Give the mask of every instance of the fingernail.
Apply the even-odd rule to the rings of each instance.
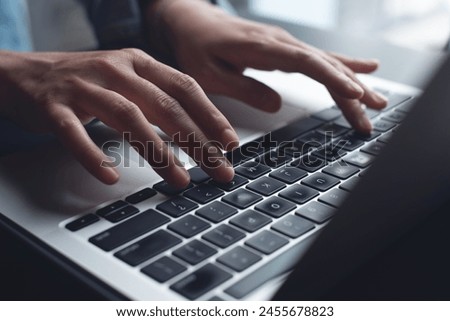
[[[364,115],[360,117],[358,121],[359,126],[363,131],[370,132],[372,129],[372,125],[369,119]]]
[[[388,98],[383,95],[379,93],[375,93],[375,97],[377,101],[378,102],[383,104],[387,104],[388,102]]]
[[[108,183],[112,184],[118,181],[120,177],[119,173],[115,168],[111,167],[105,167],[105,171],[108,172]]]
[[[235,131],[231,129],[225,129],[223,133],[222,134],[222,141],[224,144],[224,150],[229,151],[230,151],[238,147],[239,145],[239,138]]]
[[[364,91],[362,87],[355,82],[351,80],[350,79],[349,84],[350,86],[353,91],[361,95],[365,92]]]

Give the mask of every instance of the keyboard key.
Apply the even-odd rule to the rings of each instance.
[[[209,202],[223,195],[224,193],[223,191],[216,187],[209,184],[202,184],[197,186],[190,189],[184,193],[184,197],[185,196],[199,203],[204,204]]]
[[[132,266],[135,266],[163,252],[180,243],[182,240],[163,230],[160,230],[117,252],[114,255],[121,260]]]
[[[370,143],[363,148],[360,150],[362,151],[369,154],[376,156],[380,154],[382,150],[385,146],[385,144],[377,141],[373,142]]]
[[[293,158],[291,156],[286,154],[286,153],[279,152],[279,150],[274,150],[276,151],[271,151],[265,154],[258,158],[258,162],[272,168],[276,168],[280,166],[285,164]]]
[[[358,148],[364,144],[364,140],[354,137],[356,136],[350,135],[346,135],[337,141],[336,145],[341,147],[345,150],[350,151],[352,151]]]
[[[267,196],[271,195],[282,189],[286,186],[285,184],[277,180],[273,179],[269,177],[262,177],[246,186],[248,187],[247,188],[262,195]]]
[[[226,183],[217,182],[213,180],[210,183],[218,187],[223,190],[228,191],[232,191],[248,183],[248,179],[238,175],[235,175],[232,181]]]
[[[369,119],[372,119],[376,117],[381,113],[379,112],[381,111],[377,110],[371,108],[367,108],[364,110],[366,115]]]
[[[396,111],[405,113],[409,113],[412,109],[414,107],[415,103],[418,100],[414,99],[411,99],[403,103],[398,105],[395,109]]]
[[[361,168],[365,168],[372,164],[375,159],[374,156],[365,153],[359,152],[355,152],[345,157],[344,160],[346,162]]]
[[[327,142],[327,136],[322,133],[320,133],[316,131],[312,132],[311,132],[299,137],[296,141],[299,142],[303,143],[302,149],[304,154],[308,152],[308,148],[319,148],[326,144]]]
[[[196,211],[196,214],[204,218],[205,218],[214,223],[218,223],[235,214],[238,212],[236,209],[223,203],[219,201],[215,201],[207,205]]]
[[[104,250],[109,251],[114,249],[146,233],[151,231],[160,226],[170,221],[169,218],[151,209],[150,209],[122,223],[96,235],[90,238],[89,241]]]
[[[271,228],[276,231],[292,238],[297,238],[315,228],[315,225],[309,221],[298,216],[290,215],[285,217],[281,220],[272,225]]]
[[[393,111],[387,115],[381,118],[384,120],[385,120],[396,123],[400,123],[406,118],[406,114],[401,112]]]
[[[298,215],[308,219],[314,222],[319,224],[323,223],[331,218],[335,214],[335,209],[326,205],[320,203],[315,201],[314,201],[307,204],[300,208],[296,211],[296,215]]]
[[[288,201],[278,197],[274,196],[256,205],[256,209],[266,214],[276,218],[280,217],[295,209],[296,205]]]
[[[321,120],[325,122],[329,122],[338,118],[342,115],[342,112],[338,109],[330,108],[328,108],[312,115],[311,117]]]
[[[156,195],[157,193],[156,191],[150,188],[144,188],[144,189],[133,194],[129,196],[125,199],[128,203],[135,204],[139,203]]]
[[[224,224],[217,227],[211,231],[203,235],[202,238],[219,247],[225,248],[231,245],[241,239],[245,237],[245,234],[225,224]]]
[[[210,179],[210,177],[204,170],[199,167],[194,167],[190,169],[189,168],[188,172],[190,176],[191,180],[192,183],[196,184],[200,184],[205,182]]]
[[[245,242],[246,245],[255,249],[265,254],[270,254],[274,252],[288,243],[289,241],[285,238],[274,233],[266,230],[261,232],[257,235],[251,238]]]
[[[141,269],[141,272],[161,283],[165,282],[179,274],[187,269],[186,267],[170,258],[165,256],[152,263]]]
[[[383,132],[385,132],[395,127],[396,125],[396,123],[384,120],[378,120],[373,124],[373,128],[378,131]]]
[[[194,240],[189,243],[181,247],[173,252],[173,255],[183,260],[192,265],[195,265],[201,262],[207,258],[217,253],[217,251],[211,247],[202,242],[198,240]]]
[[[351,130],[352,126],[345,117],[346,116],[342,116],[332,122],[337,125]]]
[[[383,143],[388,143],[391,139],[394,133],[395,132],[392,131],[388,132],[383,135],[379,138],[378,137],[378,141],[382,142]]]
[[[167,195],[175,195],[180,194],[186,190],[194,186],[193,185],[191,182],[187,187],[181,189],[177,189],[168,184],[166,181],[161,181],[153,186],[153,188],[159,192],[164,194]]]
[[[205,230],[211,226],[210,224],[192,215],[188,215],[168,225],[168,229],[169,229],[187,238],[189,238]]]
[[[330,165],[323,170],[323,172],[336,177],[340,179],[347,179],[360,171],[358,168],[348,164],[344,162],[337,162]]]
[[[193,210],[199,206],[197,204],[192,202],[181,196],[177,196],[164,202],[158,205],[157,206],[156,208],[161,211],[173,217],[179,217]]]
[[[122,208],[128,205],[128,203],[124,201],[120,200],[109,205],[97,210],[96,213],[98,215],[102,217],[105,217],[113,212],[117,211],[117,210]]]
[[[206,264],[206,265],[172,285],[170,288],[190,300],[195,300],[226,281],[232,277],[232,275],[216,266],[212,264]]]
[[[326,161],[315,156],[307,155],[300,159],[295,161],[291,163],[291,166],[297,167],[301,169],[305,170],[309,172],[314,172],[318,170],[326,165]]]
[[[287,188],[287,189],[279,194],[282,197],[294,202],[298,204],[303,204],[307,202],[313,198],[319,195],[319,194],[320,193],[313,189],[303,185],[296,184]]]
[[[230,220],[230,223],[248,232],[254,232],[258,230],[272,221],[270,218],[253,210],[248,210]]]
[[[382,134],[378,131],[373,130],[370,134],[363,134],[353,131],[350,133],[348,137],[351,137],[358,140],[369,141],[371,141],[381,135]]]
[[[294,167],[283,167],[274,171],[269,174],[270,177],[275,178],[285,183],[290,184],[297,182],[299,180],[307,175],[307,172],[301,169]]]
[[[296,141],[291,141],[293,142],[288,142],[284,144],[277,149],[277,152],[281,155],[287,155],[292,157],[297,158],[303,155],[308,152],[308,146],[304,143]]]
[[[269,172],[270,172],[270,167],[267,166],[254,161],[252,161],[244,164],[236,168],[235,172],[241,175],[250,179],[255,179]]]
[[[136,207],[129,205],[127,206],[110,213],[109,214],[104,216],[105,219],[113,223],[116,223],[125,219],[133,215],[138,213],[139,211]]]
[[[329,146],[325,146],[325,148],[317,150],[318,151],[313,152],[313,155],[328,161],[334,161],[339,159],[346,155],[346,152],[344,151],[342,146],[334,145],[327,145]]]
[[[261,200],[262,200],[262,196],[259,195],[241,188],[241,189],[235,191],[230,194],[227,195],[222,198],[223,201],[233,206],[237,207],[241,209],[244,209],[252,205]]]
[[[360,177],[356,177],[358,176],[354,177],[353,177],[340,185],[340,188],[344,190],[349,192],[355,189],[356,185],[359,183],[360,179]]]
[[[304,184],[308,186],[323,192],[338,184],[340,181],[337,179],[329,175],[322,173],[316,173],[312,175],[311,175],[302,181],[302,184]]]
[[[87,214],[67,224],[66,225],[65,227],[69,230],[73,232],[77,231],[92,224],[93,224],[99,220],[98,216],[97,216],[93,214]]]
[[[341,189],[336,188],[332,190],[321,196],[318,200],[325,204],[330,205],[337,208],[341,206],[343,202],[349,195],[350,194],[342,189]]]
[[[330,137],[335,138],[344,134],[347,132],[348,132],[348,128],[344,127],[341,126],[334,123],[329,123],[319,128],[318,127],[317,132]]]
[[[218,262],[238,272],[243,271],[252,265],[261,260],[261,256],[258,255],[240,246],[237,246],[225,254],[221,256],[217,259]]]

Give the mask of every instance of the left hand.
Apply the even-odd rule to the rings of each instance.
[[[242,74],[247,67],[263,70],[277,70],[302,73],[322,83],[326,87],[346,118],[355,129],[364,133],[371,132],[372,126],[360,105],[364,104],[372,108],[379,109],[386,106],[386,99],[373,91],[358,80],[355,73],[369,73],[377,70],[378,64],[375,60],[354,59],[333,53],[328,53],[300,41],[281,28],[254,22],[229,15],[213,5],[199,0],[174,0],[161,11],[160,22],[161,31],[167,37],[168,45],[179,68],[194,78],[206,92],[230,96],[262,110],[275,113],[281,106],[281,99],[278,93],[264,84]]]

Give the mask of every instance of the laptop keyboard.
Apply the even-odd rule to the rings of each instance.
[[[292,269],[300,252],[306,250],[316,232],[330,220],[346,198],[359,182],[364,170],[370,166],[389,140],[397,125],[401,123],[411,108],[411,97],[394,93],[388,94],[389,104],[383,111],[367,110],[367,115],[372,119],[374,130],[370,135],[363,136],[353,131],[338,108],[333,107],[301,120],[249,143],[226,155],[235,168],[236,175],[230,183],[213,182],[206,173],[198,167],[190,169],[191,183],[186,189],[176,190],[163,181],[96,210],[69,222],[65,227],[72,233],[105,219],[115,225],[110,228],[90,237],[89,242],[106,252],[112,252],[114,257],[159,283],[167,284],[174,291],[191,300],[202,298],[207,299],[221,295],[215,289],[227,282],[226,287],[220,290],[232,298],[240,299],[267,281]],[[164,201],[151,205],[146,210],[138,209],[140,205],[160,194],[165,195]]]

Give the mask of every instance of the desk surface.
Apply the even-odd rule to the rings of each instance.
[[[36,300],[45,299],[56,300],[60,299],[69,300],[80,300],[99,299],[99,296],[73,278],[66,272],[42,256],[37,254],[13,236],[9,235],[7,231],[0,228],[0,244],[3,244],[3,250],[0,259],[0,282],[2,286],[0,293],[0,299],[25,300],[29,299]],[[327,50],[331,50],[355,56],[366,57],[375,57],[381,60],[381,68],[376,74],[381,77],[419,87],[424,83],[424,79],[431,73],[444,56],[443,54],[426,52],[419,52],[394,46],[377,39],[362,39],[354,37],[278,21],[257,17],[249,17],[261,21],[278,24],[306,42]]]

